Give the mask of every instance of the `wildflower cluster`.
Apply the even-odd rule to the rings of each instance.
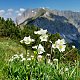
[[[47,30],[40,29],[40,31],[34,31],[34,35],[35,34],[41,35],[40,36],[41,43],[43,41],[47,41],[48,37],[47,33],[46,35],[47,31]]]
[[[28,37],[24,37],[24,39],[20,41],[21,43],[30,44],[32,42],[34,42],[34,39],[31,39],[30,36]]]
[[[44,46],[43,41],[46,45],[47,42],[50,42],[49,47],[51,43],[53,45],[50,47],[54,49],[53,50],[56,48],[61,52],[65,51],[66,47],[66,43],[64,39],[59,39],[56,41],[54,42],[56,43],[52,43],[54,41],[49,40],[51,41],[48,41],[49,37],[48,33],[47,35],[47,30],[40,29],[39,31],[34,31],[35,36],[36,35],[39,35],[40,42],[36,45],[33,46],[32,44],[31,47],[31,48],[36,50],[39,58],[42,58],[43,53],[45,53],[47,56],[46,52],[47,52],[45,49],[45,44]],[[24,37],[24,39],[20,41],[22,43],[20,44],[25,44],[26,46],[30,45],[32,42],[36,42],[35,38],[33,39],[32,40],[30,36],[28,37]],[[30,46],[29,46],[29,47],[30,47]]]
[[[11,62],[15,60],[18,60],[23,61],[27,59],[23,57],[23,54],[18,55],[16,54],[13,56],[11,56],[13,57],[8,60]]]

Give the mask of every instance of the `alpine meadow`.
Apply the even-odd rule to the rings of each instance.
[[[13,1],[6,0],[7,2],[1,0],[0,9],[0,80],[80,80],[80,11],[77,11],[78,8],[79,10],[78,4],[78,0],[77,3],[76,1],[77,5],[71,7],[71,3],[75,4],[74,3],[74,0],[68,4],[67,0],[65,3],[63,0],[60,1],[66,5],[61,5],[60,4],[57,0],[55,1],[50,1],[50,3],[49,4],[49,0],[39,1],[32,1],[34,0],[29,1],[29,4],[27,0],[21,1],[18,0],[17,2]],[[31,3],[35,2],[36,4],[34,5]],[[44,6],[46,7],[41,7]],[[75,9],[76,11],[73,10]],[[4,6],[5,4],[5,8]]]

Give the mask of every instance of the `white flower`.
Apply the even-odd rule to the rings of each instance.
[[[66,45],[64,44],[66,44],[64,39],[60,39],[62,40],[58,39],[55,43],[56,44],[52,44],[52,48],[55,48],[53,49],[57,48],[60,52],[64,52],[66,47]]]
[[[27,54],[27,57],[31,55]]]
[[[75,46],[72,46],[72,48],[75,48]]]
[[[34,58],[33,54],[32,56],[31,54],[31,58]]]
[[[52,41],[48,41],[51,43],[52,43]]]
[[[9,61],[11,61],[11,62],[16,59],[20,57],[16,54],[13,56],[12,57]]]
[[[27,58],[28,61],[31,61],[31,58]]]
[[[24,37],[24,39],[19,42],[23,43],[24,42],[26,44],[31,44],[29,43],[34,42],[34,39],[31,39],[30,36],[28,37]]]
[[[18,57],[17,53],[16,55],[15,53],[14,57]]]
[[[38,46],[34,46],[31,48],[36,49],[37,49]]]
[[[37,57],[41,59],[42,57],[42,55],[38,55]]]
[[[22,58],[23,58],[23,54],[18,55]]]
[[[43,54],[41,53],[45,52],[44,47],[40,44],[39,44],[38,48],[37,51],[38,49],[38,54]]]
[[[40,29],[40,30],[39,34],[42,35],[47,33],[47,30]]]
[[[21,61],[27,60],[25,58],[21,58],[23,59]]]
[[[54,48],[56,48],[56,44],[52,44],[52,48],[56,49]]]
[[[40,37],[41,42],[42,41],[47,41],[48,37],[48,35],[46,34],[42,35]]]
[[[61,44],[59,45],[63,44],[61,45],[66,44],[64,39],[60,39],[62,40],[58,39],[55,43],[56,44]]]
[[[34,34],[37,34],[42,35],[47,33],[47,30],[40,29],[39,31],[34,31]]]
[[[51,54],[47,54],[47,56],[51,56]]]
[[[20,43],[23,43],[23,40],[21,40]]]
[[[14,59],[18,58],[20,57],[16,54],[13,56],[11,57]]]
[[[34,31],[34,34],[38,34],[40,32],[38,31]]]
[[[38,61],[41,61],[42,59],[42,55],[38,55],[37,57]]]
[[[12,58],[8,60],[10,61],[8,62],[11,62],[15,59]]]
[[[64,52],[66,47],[66,45],[60,45],[56,46],[60,52]]]

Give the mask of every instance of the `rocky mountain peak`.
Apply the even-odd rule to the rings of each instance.
[[[41,28],[46,29],[51,33],[58,33],[56,32],[61,33],[59,34],[69,42],[71,42],[75,41],[80,42],[80,37],[79,39],[80,35],[80,14],[79,12],[65,11],[51,10],[47,8],[37,8],[35,9],[27,9],[22,15],[22,16],[17,17],[17,21],[19,25],[26,25],[26,24],[30,25],[34,25]]]

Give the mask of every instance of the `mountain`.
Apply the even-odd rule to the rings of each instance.
[[[65,11],[53,10],[52,10],[45,8],[37,8],[35,9],[28,9],[20,16],[16,18],[17,23],[21,26],[24,25],[28,24],[29,25],[34,25],[41,28],[46,29],[51,33],[53,34],[58,32],[58,34],[59,32],[61,36],[66,39],[66,41],[70,42],[68,43],[73,43],[77,46],[79,46],[80,42],[80,12]]]

